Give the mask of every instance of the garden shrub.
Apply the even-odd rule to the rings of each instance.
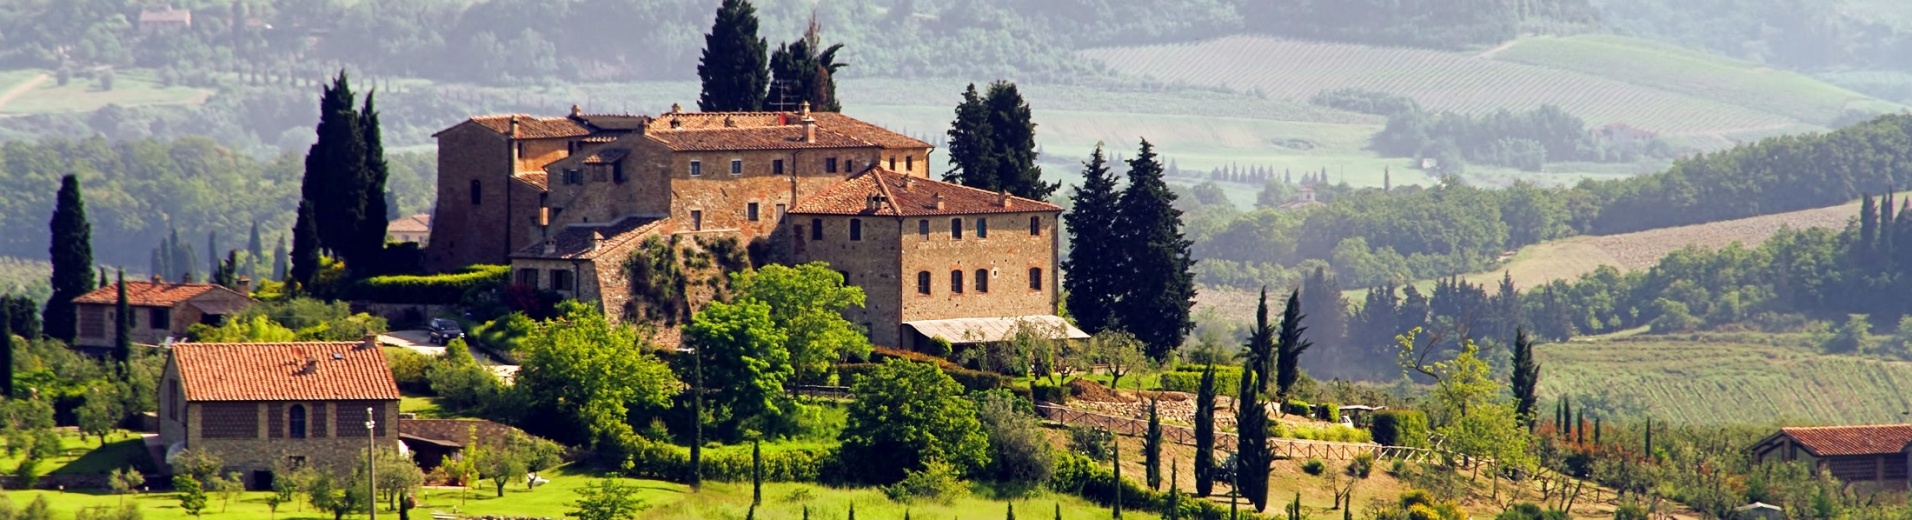
[[[1058,454],[1055,473],[1049,483],[1050,490],[1075,495],[1104,506],[1112,505],[1117,484],[1121,486],[1120,497],[1124,510],[1145,510],[1160,513],[1172,506],[1177,509],[1177,518],[1201,520],[1223,520],[1231,518],[1228,506],[1206,500],[1191,500],[1186,491],[1178,503],[1172,503],[1168,493],[1149,490],[1134,480],[1124,479],[1118,483],[1112,472],[1086,457],[1075,454]],[[1264,518],[1249,511],[1241,511],[1236,518],[1253,520]]]
[[[396,275],[371,277],[359,281],[346,288],[345,299],[374,301],[384,303],[457,305],[472,289],[503,286],[509,278],[510,268],[504,265],[471,265],[457,272],[433,275]]]
[[[1513,505],[1512,507],[1496,516],[1494,520],[1567,520],[1568,516],[1564,511],[1545,509],[1535,504],[1527,502],[1522,502]]]
[[[1324,403],[1316,407],[1314,416],[1318,419],[1330,422],[1340,422],[1341,418],[1341,414],[1339,410],[1339,404],[1335,403]]]
[[[1062,404],[1066,404],[1069,390],[1065,387],[1050,385],[1041,381],[1037,381],[1031,384],[1031,401],[1040,402]]]
[[[1198,393],[1201,376],[1204,365],[1184,365],[1177,367],[1176,371],[1161,374],[1159,386],[1164,390],[1191,393]],[[1215,390],[1218,395],[1233,396],[1237,394],[1242,371],[1241,367],[1231,366],[1215,366]]]
[[[429,376],[432,359],[421,353],[409,349],[395,348],[387,351],[386,356],[398,388],[402,391],[415,394],[428,394],[432,391]]]
[[[883,492],[893,501],[906,503],[919,500],[941,504],[948,504],[967,493],[967,485],[959,477],[955,468],[946,463],[938,461],[929,461],[922,470],[908,470],[902,480],[882,488]]]
[[[1369,452],[1358,453],[1350,464],[1349,469],[1354,475],[1360,478],[1366,478],[1370,476],[1375,459],[1374,453]]]
[[[1306,417],[1312,417],[1312,409],[1309,403],[1299,400],[1291,399],[1282,404],[1281,410],[1284,414],[1295,415]]]
[[[827,480],[837,461],[837,451],[833,446],[806,444],[765,444],[762,451],[764,480],[775,482],[815,482]],[[630,463],[629,476],[679,482],[687,481],[691,472],[688,448],[631,434],[619,447]],[[752,446],[745,444],[704,449],[702,454],[703,477],[709,480],[747,483],[752,477]]]
[[[1114,440],[1112,433],[1104,429],[1080,426],[1071,426],[1069,430],[1069,452],[1084,456],[1095,462],[1103,462],[1109,460],[1112,454],[1111,445]]]
[[[1388,446],[1425,447],[1428,433],[1428,422],[1425,414],[1415,410],[1386,410],[1374,414],[1371,429],[1373,441]]]
[[[1301,469],[1306,473],[1315,476],[1320,476],[1326,472],[1326,464],[1318,458],[1311,458],[1302,464]]]

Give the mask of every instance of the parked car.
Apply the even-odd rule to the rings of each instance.
[[[452,320],[439,318],[431,320],[428,326],[429,342],[435,345],[445,345],[456,339],[462,339],[466,336],[458,323]]]

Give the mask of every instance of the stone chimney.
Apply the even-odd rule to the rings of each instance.
[[[914,177],[912,176],[905,175],[903,181],[902,187],[904,190],[908,190],[913,187]]]
[[[361,343],[356,347],[359,349],[372,349],[379,348],[378,334],[368,332],[363,338]]]
[[[593,231],[592,236],[592,249],[595,253],[601,247],[606,238],[601,231]]]
[[[554,255],[557,251],[557,244],[555,239],[548,238],[544,241],[543,248],[544,255]]]
[[[812,117],[807,115],[807,109],[805,114],[800,121],[803,129],[804,142],[812,144],[816,143],[816,120]]]
[[[580,106],[576,104],[573,104],[570,110],[570,114],[573,118],[582,116],[582,111]]]
[[[682,109],[681,104],[673,103],[671,107],[671,114],[678,114],[682,113]]]
[[[235,287],[231,287],[236,291],[245,294],[250,295],[252,281],[250,277],[246,276],[238,276],[235,280]]]
[[[164,282],[163,276],[159,273],[153,273],[150,278],[150,281],[155,284],[159,284]]]
[[[519,120],[518,116],[514,115],[509,117],[509,132],[508,137],[515,139],[518,137],[519,131]]]
[[[809,101],[805,100],[800,102],[798,116],[808,117],[810,113],[810,106]]]
[[[930,208],[936,210],[943,210],[945,207],[944,198],[940,192],[932,194],[932,200],[930,204]]]
[[[998,196],[998,203],[1001,208],[1011,208],[1012,199],[1006,190],[1000,190]]]

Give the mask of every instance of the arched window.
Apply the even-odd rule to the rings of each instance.
[[[974,282],[976,291],[980,293],[987,293],[989,290],[989,271],[985,269],[979,269],[975,271],[975,278]]]
[[[927,295],[931,293],[931,279],[932,275],[927,271],[920,271],[916,277],[917,293]]]
[[[1040,291],[1043,287],[1043,277],[1041,268],[1032,268],[1029,269],[1029,285],[1030,289]]]
[[[955,270],[950,273],[951,292],[955,294],[959,294],[963,292],[963,279],[964,273],[960,270]]]
[[[823,239],[823,233],[822,229],[823,221],[819,218],[813,218],[811,221],[811,229],[810,236],[811,240],[819,241]]]
[[[1041,236],[1041,216],[1031,216],[1029,220],[1029,232],[1031,236]]]
[[[950,222],[950,231],[952,239],[961,239],[963,231],[963,223],[961,218],[953,218]]]
[[[979,239],[983,239],[987,238],[988,231],[987,218],[979,218],[976,222],[976,235]]]
[[[472,205],[478,205],[482,204],[482,185],[480,181],[475,179],[470,181],[469,186],[469,192],[470,200]]]
[[[305,406],[301,404],[293,404],[288,411],[289,437],[294,438],[307,438],[307,411]]]
[[[862,238],[862,223],[860,219],[851,219],[849,223],[849,239],[852,241],[860,241]]]

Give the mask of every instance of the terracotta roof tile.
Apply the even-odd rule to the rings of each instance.
[[[626,157],[629,153],[629,149],[605,147],[587,155],[582,161],[586,164],[607,164],[614,163]]]
[[[898,133],[867,122],[838,113],[814,112],[811,114],[820,126],[885,148],[930,148],[930,144],[921,140]]]
[[[431,214],[427,213],[421,213],[402,218],[389,222],[387,226],[387,232],[401,232],[420,233],[429,232],[430,228]]]
[[[128,304],[136,306],[163,306],[168,307],[213,291],[224,291],[238,293],[217,285],[179,282],[160,282],[127,280]],[[102,304],[117,304],[117,283],[90,292],[75,298],[73,303]]]
[[[873,168],[826,189],[797,204],[789,213],[798,214],[871,215],[904,216],[986,214],[1029,212],[1048,212],[1061,211],[1059,207],[1042,201],[1010,196],[1006,207],[1001,194],[951,183],[911,176],[881,168]],[[878,195],[884,198],[872,208],[871,195]]]
[[[525,115],[492,115],[472,117],[471,121],[500,134],[510,133],[512,119],[518,119],[518,129],[515,138],[532,139],[576,137],[590,135],[592,131],[577,121],[567,117],[541,118]]]
[[[647,136],[676,151],[774,150],[785,149],[832,148],[857,148],[876,146],[821,127],[816,129],[816,138],[814,142],[806,142],[803,129],[800,125],[783,126],[720,128],[652,131]]]
[[[514,178],[543,190],[548,189],[548,174],[545,172],[521,172],[514,174]]]
[[[1912,424],[1890,425],[1837,426],[1827,427],[1793,427],[1781,428],[1781,434],[1791,437],[1800,445],[1819,457],[1853,455],[1863,455],[1901,452],[1912,439]]]
[[[550,239],[554,247],[547,251],[545,243],[535,243],[512,254],[514,258],[566,259],[592,259],[601,251],[612,249],[631,240],[635,240],[649,233],[651,225],[664,219],[660,217],[626,217],[607,225],[576,225],[566,226]]]
[[[305,342],[301,343],[182,343],[173,345],[171,351],[178,368],[187,401],[370,400],[395,400],[400,397],[392,373],[381,348],[361,348],[360,342]]]
[[[734,129],[777,127],[798,127],[801,118],[799,114],[790,112],[695,112],[691,113],[664,113],[653,119],[648,131],[653,133],[677,130]],[[840,113],[824,112],[810,112],[819,128],[874,146],[888,148],[928,148],[932,146],[928,143]]]

